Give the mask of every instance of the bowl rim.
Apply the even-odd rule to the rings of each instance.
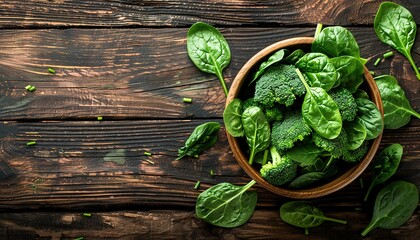
[[[306,199],[315,198],[327,195],[337,191],[343,188],[355,180],[369,165],[379,147],[382,138],[383,130],[378,137],[374,139],[365,157],[358,163],[334,179],[322,185],[306,189],[289,189],[282,187],[275,186],[267,182],[252,166],[248,164],[248,156],[241,151],[239,145],[238,140],[226,131],[228,142],[231,149],[236,160],[245,172],[254,180],[268,190],[281,196],[298,199]],[[226,101],[226,106],[239,95],[239,90],[247,78],[248,74],[256,64],[276,51],[285,48],[289,48],[298,45],[312,44],[314,37],[296,37],[279,41],[268,46],[261,50],[247,61],[240,70],[233,81],[228,95]],[[373,78],[368,69],[364,65],[364,76],[369,89],[371,99],[376,105],[383,117],[384,112],[379,90]]]

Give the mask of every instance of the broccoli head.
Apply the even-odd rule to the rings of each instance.
[[[243,109],[247,109],[248,107],[255,106],[260,107],[263,111],[269,123],[282,120],[283,116],[283,114],[280,108],[277,104],[272,107],[264,107],[260,104],[256,102],[254,98],[247,98],[243,103]]]
[[[348,142],[347,135],[343,128],[342,129],[340,133],[336,138],[332,139],[328,139],[324,138],[318,134],[316,133],[313,134],[312,138],[316,146],[321,148],[326,151],[330,153],[332,157],[337,158],[338,158],[344,155],[348,150]]]
[[[303,140],[305,136],[309,135],[313,131],[307,124],[303,118],[300,110],[296,110],[294,111],[290,111],[286,112],[283,121],[278,121],[273,123],[272,128],[272,135],[271,133],[272,141],[272,145],[276,147],[279,152],[283,152],[293,147],[295,142]]]
[[[280,156],[275,147],[271,146],[270,150],[272,161],[262,166],[260,170],[261,175],[265,180],[271,184],[278,186],[283,185],[289,182],[295,178],[297,174],[297,168],[298,164],[286,156]]]
[[[350,91],[343,87],[332,90],[329,94],[333,100],[337,103],[342,119],[346,121],[353,121],[356,116],[357,112],[357,105],[355,99]]]
[[[364,158],[367,153],[369,149],[369,143],[368,141],[364,141],[360,147],[354,150],[348,150],[345,152],[344,153],[342,159],[347,162],[358,162]]]
[[[256,83],[256,88],[254,96],[255,101],[260,104],[266,107],[273,107],[275,103],[283,104],[287,106],[292,105],[295,101],[297,96],[301,96],[305,94],[306,90],[303,84],[300,80],[297,74],[293,65],[273,65],[264,72]]]

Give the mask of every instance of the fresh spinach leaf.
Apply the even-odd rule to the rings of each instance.
[[[238,186],[228,183],[220,183],[206,190],[199,195],[196,202],[196,216],[213,225],[228,228],[236,227],[246,223],[253,213],[257,202],[257,192],[246,191],[253,186],[256,182],[253,180],[244,186]]]
[[[373,163],[373,169],[372,180],[368,189],[365,196],[364,201],[367,201],[369,195],[374,186],[379,185],[377,184],[383,183],[387,180],[396,172],[402,157],[403,151],[403,147],[399,144],[392,144],[381,151],[379,155],[375,159]]]
[[[314,206],[308,201],[293,201],[285,203],[281,206],[280,211],[280,216],[283,221],[294,226],[304,228],[315,227],[321,225],[325,221],[330,221],[343,224],[346,224],[346,221],[336,219],[325,216],[322,211],[318,208]]]
[[[337,57],[346,55],[355,57],[361,59],[362,64],[364,60],[360,58],[360,50],[355,38],[350,31],[343,27],[339,26],[331,26],[323,29],[317,36],[312,44],[312,52],[318,52],[323,53],[330,57]]]
[[[235,98],[227,105],[223,113],[223,118],[226,129],[231,136],[235,137],[241,137],[244,135],[242,123],[242,102],[239,98]]]
[[[365,126],[367,133],[366,140],[370,140],[375,138],[381,134],[382,133],[384,124],[382,116],[375,104],[371,101],[367,99],[361,98],[356,98],[356,102],[358,106],[358,113],[356,119],[356,121],[358,121]]]
[[[315,87],[309,87],[299,69],[296,69],[300,79],[305,86],[306,90],[306,94],[304,100],[302,104],[302,115],[307,124],[313,129],[321,136],[328,139],[333,139],[337,137],[340,133],[342,128],[342,121],[339,109],[336,103],[328,94],[323,88]]]
[[[362,62],[357,58],[350,56],[338,56],[340,57],[331,58],[330,60],[336,69],[339,74],[339,77],[336,86],[340,85],[340,86],[344,87],[350,91],[350,92],[354,93],[363,82],[363,78],[364,68]]]
[[[289,64],[295,65],[297,61],[305,55],[305,53],[302,49],[298,49],[294,51],[283,60],[284,64]]]
[[[375,228],[393,229],[401,226],[409,219],[419,204],[419,193],[415,184],[403,181],[395,181],[384,187],[378,194],[375,201],[372,219],[368,226],[363,231],[360,235],[365,236]]]
[[[288,187],[296,189],[300,188],[304,188],[309,186],[319,181],[324,178],[325,174],[326,173],[320,172],[308,172],[310,173],[303,174],[294,179],[291,183],[289,183]]]
[[[249,84],[250,85],[261,76],[268,67],[272,65],[281,61],[289,52],[287,49],[280,49],[268,58],[267,61],[266,61],[262,63],[261,64],[258,69],[255,73],[253,78]]]
[[[379,76],[374,78],[380,92],[381,98],[383,103],[384,113],[384,125],[385,129],[397,129],[407,124],[411,120],[411,116],[414,116],[420,119],[420,113],[416,112],[411,106],[409,100],[406,98],[405,93],[398,83],[394,76],[387,75]]]
[[[353,122],[348,122],[344,127],[345,131],[347,135],[348,146],[348,150],[355,150],[359,148],[363,143],[366,139],[367,135],[367,131],[364,125],[359,121],[351,121]]]
[[[287,151],[286,154],[289,158],[296,162],[298,162],[301,166],[314,165],[318,157],[322,152],[323,150],[314,145],[312,142],[309,142],[304,144],[296,145]]]
[[[212,26],[202,22],[197,22],[190,27],[187,34],[187,48],[188,54],[193,63],[202,71],[208,73],[215,74],[219,79],[226,96],[228,95],[228,91],[222,72],[225,67],[229,65],[231,58],[231,54],[229,46],[227,42],[221,33],[217,29]]]
[[[189,137],[186,141],[183,147],[178,150],[178,158],[175,160],[179,160],[185,156],[195,156],[201,154],[205,150],[211,147],[216,143],[218,135],[220,128],[220,124],[217,122],[207,122],[196,127]]]
[[[411,50],[415,40],[417,28],[416,22],[415,22],[411,13],[405,8],[395,3],[389,2],[382,2],[376,14],[374,21],[374,29],[377,36],[381,41],[397,50],[407,58],[413,68],[418,79],[420,80],[420,72],[411,55]]]
[[[270,130],[270,126],[264,114],[260,108],[255,106],[251,106],[244,111],[242,115],[242,123],[246,140],[249,146],[250,151],[249,164],[252,165],[255,154],[266,149],[270,144],[270,138],[271,134]]]
[[[338,78],[338,74],[334,66],[326,55],[321,53],[306,53],[303,57],[299,59],[295,65],[298,68],[307,76],[308,84],[312,87],[319,87],[324,89],[328,91],[335,85]]]

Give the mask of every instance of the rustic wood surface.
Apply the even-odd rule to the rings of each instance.
[[[373,202],[362,202],[364,191],[357,180],[337,193],[311,200],[328,215],[348,220],[348,225],[328,223],[310,230],[310,236],[305,236],[302,231],[281,221],[278,214],[279,206],[287,200],[256,186],[259,198],[255,213],[247,224],[233,229],[216,228],[194,217],[194,208],[197,195],[212,185],[222,182],[245,184],[250,179],[239,167],[228,146],[224,128],[220,130],[218,143],[199,157],[175,161],[177,150],[196,126],[209,120],[221,122],[225,96],[216,77],[198,71],[186,54],[186,33],[190,25],[197,21],[205,21],[218,27],[229,43],[232,53],[232,63],[223,71],[229,86],[244,62],[262,48],[277,41],[297,36],[312,36],[317,22],[348,27],[356,37],[363,57],[368,58],[367,67],[377,74],[391,74],[397,77],[414,109],[420,112],[420,81],[416,80],[408,61],[399,53],[374,67],[372,61],[391,49],[377,39],[372,26],[374,15],[381,1],[346,0],[330,1],[313,0],[250,1],[110,1],[25,0],[5,0],[0,3],[0,239],[74,239],[80,237],[87,239],[362,239],[360,233],[370,220]],[[413,119],[408,125],[399,130],[385,130],[381,147],[397,142],[404,146],[403,160],[394,179],[404,179],[420,186],[420,119]],[[420,235],[420,208],[405,225],[393,230],[376,229],[364,239],[418,239]],[[413,13],[415,21],[420,23],[420,2],[416,0],[397,1]],[[420,34],[418,32],[412,55],[416,63],[420,63]],[[30,83],[38,89],[31,93],[24,89]],[[182,97],[193,97],[193,103],[182,103]],[[367,183],[370,175],[367,171],[361,176]],[[37,145],[27,147],[26,142],[35,140]],[[201,181],[200,189],[194,189],[195,181]],[[48,73],[49,66],[56,70],[56,74]],[[145,151],[153,152],[153,156],[144,156]],[[97,116],[103,116],[103,121],[96,121]],[[210,170],[215,170],[215,176],[210,176]],[[82,213],[91,213],[90,218]]]

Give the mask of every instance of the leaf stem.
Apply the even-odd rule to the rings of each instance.
[[[251,151],[249,160],[249,164],[252,165],[253,163],[253,162],[255,155],[255,149],[254,147]]]
[[[412,57],[410,53],[406,54],[405,55],[410,63],[415,72],[417,79],[420,80],[420,72]]]
[[[323,25],[322,23],[318,23],[316,29],[314,37],[316,39],[320,33],[322,29]]]
[[[218,77],[223,89],[226,96],[228,96],[228,90],[226,84],[226,83],[223,76],[221,70],[220,72],[218,68],[216,68],[216,73],[217,77]]]
[[[370,223],[372,224],[370,224],[365,228],[361,234],[363,237],[365,236],[372,230],[376,227],[374,222],[374,224]]]

